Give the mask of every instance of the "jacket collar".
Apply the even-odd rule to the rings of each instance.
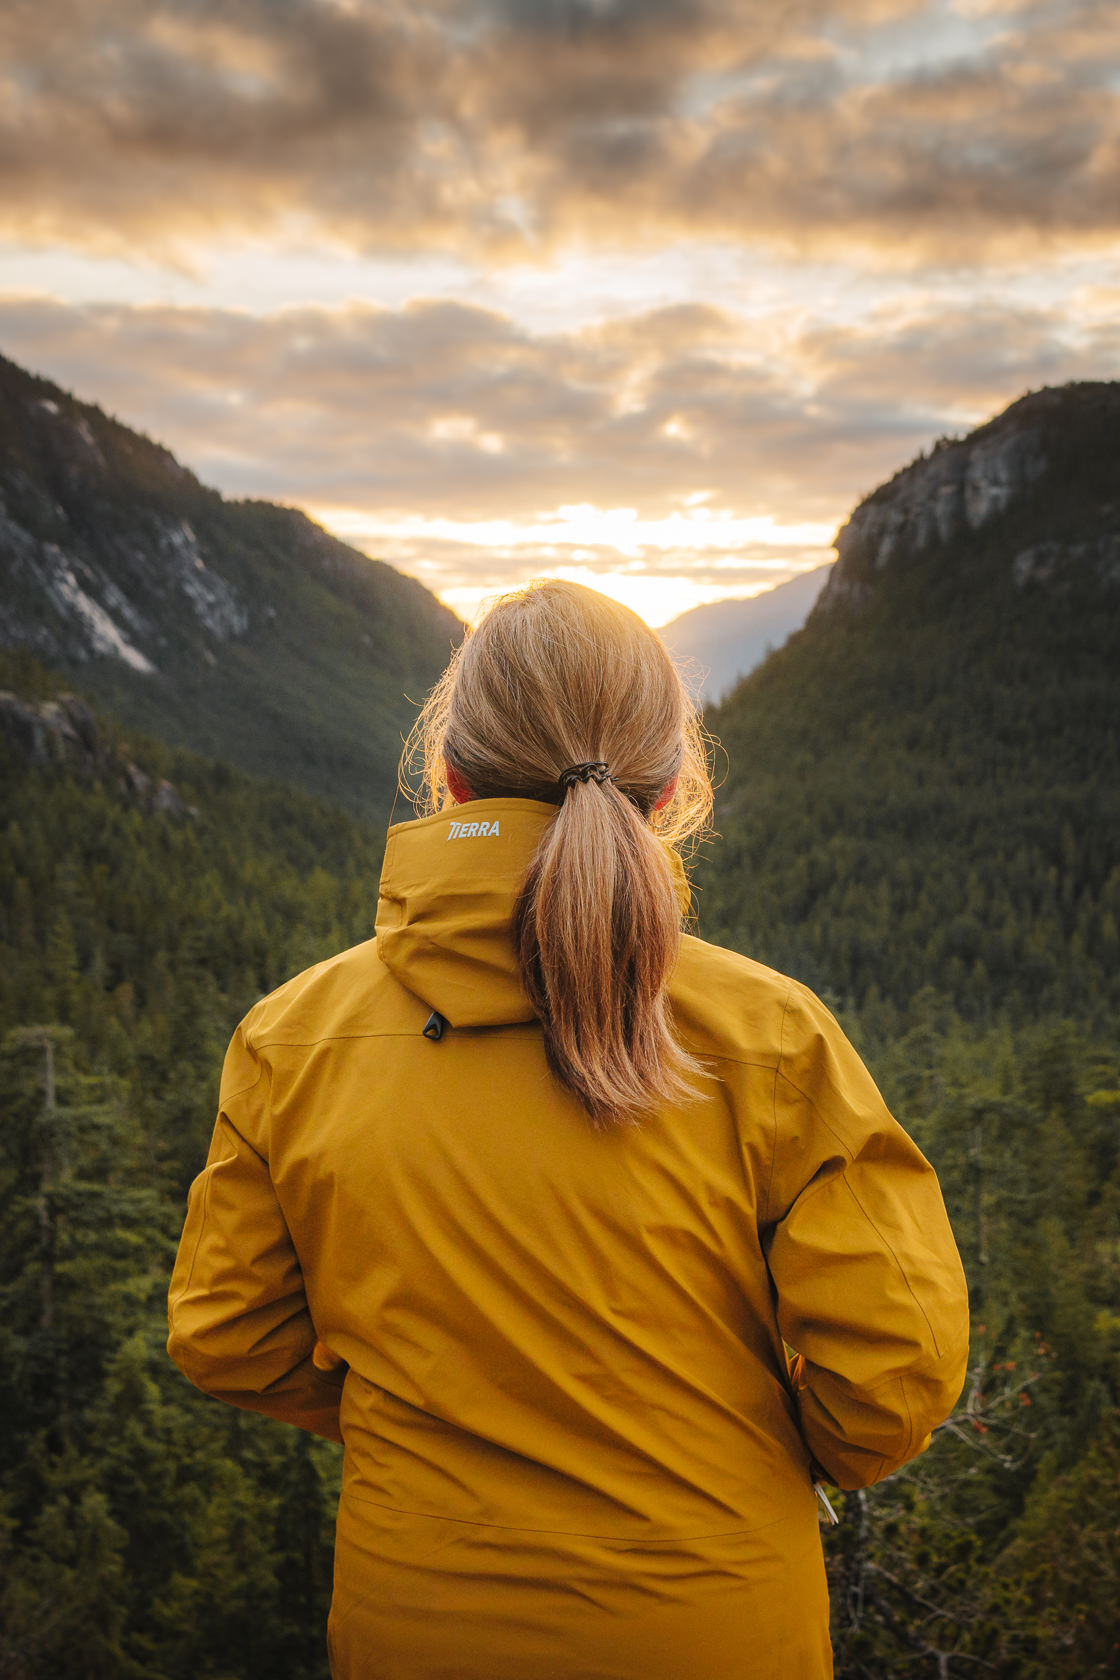
[[[376,926],[378,954],[402,985],[455,1026],[488,1026],[532,1021],[535,1017],[522,986],[510,930],[515,899],[537,845],[557,809],[554,805],[526,799],[499,798],[474,801],[390,828],[382,872]],[[683,915],[689,907],[689,890],[680,856],[667,850]]]

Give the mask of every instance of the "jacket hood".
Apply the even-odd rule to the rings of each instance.
[[[555,805],[527,799],[498,798],[472,801],[389,829],[381,880],[376,925],[377,953],[399,982],[455,1027],[492,1026],[531,1021],[536,1018],[522,986],[511,931],[514,902],[538,843],[556,813]],[[682,914],[687,912],[690,896],[683,865],[677,853],[666,847]]]

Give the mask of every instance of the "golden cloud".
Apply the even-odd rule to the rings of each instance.
[[[315,237],[366,251],[442,249],[470,255],[542,254],[560,243],[599,240],[615,245],[695,234],[809,250],[855,250],[912,262],[968,261],[1061,239],[1093,243],[1116,238],[1119,214],[1115,13],[1110,0],[957,9],[976,36],[969,51],[943,49],[936,9],[920,0],[809,0],[778,8],[743,0],[423,0],[404,7],[378,0],[199,0],[188,9],[164,0],[62,1],[51,6],[7,5],[0,15],[0,227],[9,239],[64,243],[108,254],[188,257],[192,243],[245,234]]]
[[[414,303],[400,309],[299,307],[259,316],[215,308],[62,303],[42,297],[0,298],[0,343],[10,355],[165,441],[199,474],[227,491],[364,510],[368,518],[531,521],[566,504],[633,508],[642,520],[665,519],[687,506],[796,521],[839,518],[854,498],[942,432],[985,417],[1031,386],[1120,373],[1120,337],[1103,291],[1084,311],[1097,325],[1073,327],[1061,311],[979,301],[951,309],[913,299],[849,325],[775,323],[763,353],[758,320],[701,305],[649,310],[577,331],[534,334],[499,312],[452,302]]]

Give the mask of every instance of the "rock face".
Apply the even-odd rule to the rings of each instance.
[[[0,575],[5,583],[0,609],[0,645],[28,647],[47,663],[73,665],[100,658],[115,659],[136,673],[155,675],[168,640],[193,639],[204,662],[214,663],[215,645],[246,637],[254,624],[247,591],[224,574],[220,543],[201,539],[189,519],[138,498],[120,506],[119,459],[122,448],[129,454],[129,433],[71,399],[35,398],[21,404],[25,443],[38,453],[38,473],[0,453]],[[179,486],[203,487],[156,445],[161,472]],[[113,427],[103,449],[93,428]],[[43,477],[54,477],[61,500],[54,500]],[[91,520],[91,501],[103,517]],[[257,617],[267,623],[266,606]]]
[[[874,592],[876,575],[935,549],[951,551],[967,548],[971,539],[1030,501],[1045,485],[1057,509],[1071,490],[1060,469],[1069,452],[1070,432],[1086,424],[1092,411],[1099,412],[1112,435],[1120,429],[1120,385],[1085,383],[1031,393],[962,440],[943,440],[932,452],[907,466],[858,505],[835,539],[838,560],[815,610],[825,612],[840,605],[857,607]],[[1015,550],[1008,558],[1007,575],[1013,584],[1054,579],[1070,564],[1087,564],[1105,578],[1120,575],[1120,523],[1116,509],[1098,505],[1086,513],[1104,525],[1075,538],[1055,538]]]
[[[89,706],[75,694],[62,694],[56,699],[34,702],[0,690],[0,732],[19,753],[37,767],[58,761],[78,770],[83,776],[103,781],[149,812],[162,812],[177,818],[197,818],[197,809],[186,804],[170,780],[150,776],[130,758],[118,750],[107,737]]]
[[[9,419],[22,426],[22,454],[33,456],[32,470],[11,448],[0,454],[0,563],[4,584],[0,616],[0,645],[28,647],[47,663],[72,665],[105,658],[119,661],[134,672],[153,676],[158,669],[169,617],[182,635],[186,618],[207,642],[244,636],[250,628],[250,612],[244,596],[202,551],[189,520],[157,508],[135,505],[131,530],[115,508],[99,527],[88,517],[92,500],[104,514],[118,478],[124,429],[71,400],[30,396]],[[148,444],[166,475],[173,458]],[[175,463],[171,478],[180,484],[192,479]],[[94,428],[109,432],[102,445]]]
[[[0,356],[0,648],[27,649],[105,712],[142,731],[304,788],[381,820],[391,809],[401,742],[415,718],[414,703],[437,679],[464,627],[414,579],[341,543],[297,509],[256,501],[227,501],[174,460],[165,448]]]
[[[1017,552],[1012,562],[1011,572],[1013,580],[1018,586],[1033,581],[1046,584],[1061,577],[1064,571],[1074,568],[1088,568],[1104,582],[1120,583],[1120,528],[1083,541],[1045,540]]]

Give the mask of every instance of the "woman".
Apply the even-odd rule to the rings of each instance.
[[[804,986],[679,931],[689,895],[676,845],[705,822],[711,797],[695,712],[658,637],[621,605],[577,586],[548,580],[500,600],[459,650],[418,724],[431,815],[389,830],[375,938],[292,979],[250,1010],[227,1054],[213,1148],[192,1195],[170,1296],[170,1354],[201,1389],[346,1444],[329,1640],[333,1675],[358,1680],[816,1680],[832,1672],[814,1475],[853,1489],[881,1479],[924,1448],[962,1386],[968,1333],[965,1284],[934,1173],[896,1122],[833,1018]]]

